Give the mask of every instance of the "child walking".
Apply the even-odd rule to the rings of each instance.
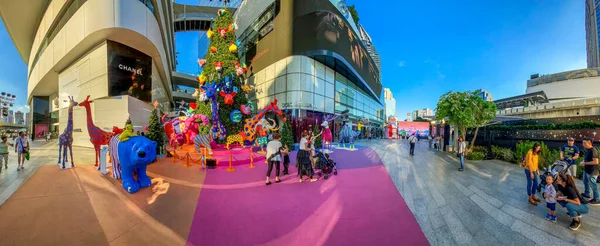
[[[7,169],[8,169],[8,153],[9,155],[8,148],[10,146],[15,146],[11,143],[7,142],[8,138],[7,136],[3,136],[1,137],[0,146],[0,174],[2,171],[2,165],[4,162],[4,168]]]
[[[284,169],[283,171],[283,175],[289,175],[288,170],[290,162],[289,151],[288,145],[284,146],[282,153],[283,155],[283,165]]]
[[[548,210],[548,214],[546,215],[546,219],[555,223],[557,222],[556,211],[556,190],[553,185],[553,177],[549,174],[546,178],[546,185],[544,193],[544,198],[545,198]]]

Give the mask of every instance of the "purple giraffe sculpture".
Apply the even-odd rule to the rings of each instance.
[[[207,98],[211,99],[212,113],[212,125],[213,139],[217,139],[217,138],[221,140],[225,139],[226,135],[226,129],[220,121],[218,111],[219,107],[216,96],[217,96],[217,91],[222,85],[215,82],[211,83],[207,83],[207,85],[201,87],[206,93]]]
[[[66,127],[63,132],[59,137],[59,146],[58,165],[61,165],[61,150],[63,157],[61,169],[65,169],[65,162],[68,162],[67,152],[67,148],[70,152],[71,164],[72,169],[75,167],[74,162],[72,150],[73,137],[72,133],[73,127],[73,107],[79,104],[74,101],[73,97],[69,96],[68,117],[68,122]]]

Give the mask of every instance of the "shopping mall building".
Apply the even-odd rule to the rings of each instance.
[[[174,58],[172,1],[136,0],[48,0],[26,1],[0,0],[0,12],[4,24],[23,60],[28,65],[28,102],[32,111],[32,130],[37,135],[42,132],[55,131],[61,132],[66,125],[68,117],[68,96],[72,96],[80,103],[89,95],[89,100],[93,100],[90,113],[96,126],[108,131],[114,126],[123,126],[129,116],[139,131],[147,124],[152,107],[151,102],[158,101],[160,110],[168,107],[171,96],[171,72],[174,67]],[[73,133],[75,145],[90,146],[87,124],[86,111],[84,107],[74,107]]]
[[[28,1],[0,0],[0,14],[6,28],[23,60],[28,66],[28,102],[32,110],[31,131],[38,135],[43,132],[62,132],[68,122],[68,96],[72,96],[80,103],[88,96],[93,102],[89,113],[95,125],[106,131],[111,131],[113,126],[123,126],[129,116],[136,130],[143,131],[155,101],[162,112],[171,112],[181,102],[195,102],[192,94],[199,84],[195,79],[199,68],[189,65],[205,55],[209,44],[205,34],[216,17],[217,10],[225,5],[234,13],[239,27],[237,35],[244,45],[240,48],[240,57],[249,67],[248,82],[257,87],[251,97],[259,109],[277,97],[280,107],[291,111],[296,132],[313,127],[321,122],[323,114],[333,114],[348,109],[354,125],[360,120],[369,121],[367,129],[373,130],[382,125],[384,117],[377,54],[363,27],[354,23],[343,0],[292,1],[266,0],[243,1],[239,0],[197,0],[191,5],[162,0],[50,0]],[[75,107],[73,119],[74,145],[91,146],[87,129],[87,113],[84,107]],[[175,47],[175,38],[198,37]]]
[[[311,129],[322,122],[323,114],[335,114],[349,109],[350,119],[355,127],[359,121],[366,122],[366,130],[380,130],[384,120],[384,108],[381,95],[382,89],[378,68],[361,37],[359,29],[352,19],[344,1],[336,0],[316,0],[312,1],[294,0],[256,0],[244,1],[236,12],[234,17],[238,25],[237,35],[239,40],[246,45],[240,48],[240,60],[249,65],[248,82],[256,87],[250,98],[260,109],[276,98],[281,108],[288,109],[292,115],[293,127],[297,135],[304,130]],[[332,127],[333,132],[338,132],[341,123],[339,118]]]

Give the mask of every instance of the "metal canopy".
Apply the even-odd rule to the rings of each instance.
[[[542,90],[537,92],[531,93],[517,96],[494,101],[498,109],[503,109],[517,107],[522,107],[530,105],[545,103],[549,102],[546,95]]]

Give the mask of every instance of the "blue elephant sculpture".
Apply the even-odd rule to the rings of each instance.
[[[118,135],[112,137],[110,142],[111,156],[113,160],[113,177],[122,179],[122,185],[125,190],[130,193],[135,193],[141,188],[149,187],[152,183],[146,172],[147,165],[154,161],[156,158],[156,149],[157,143],[143,136],[137,136],[131,137],[126,141],[122,142],[118,140]],[[134,179],[134,170],[137,175],[137,180]]]

